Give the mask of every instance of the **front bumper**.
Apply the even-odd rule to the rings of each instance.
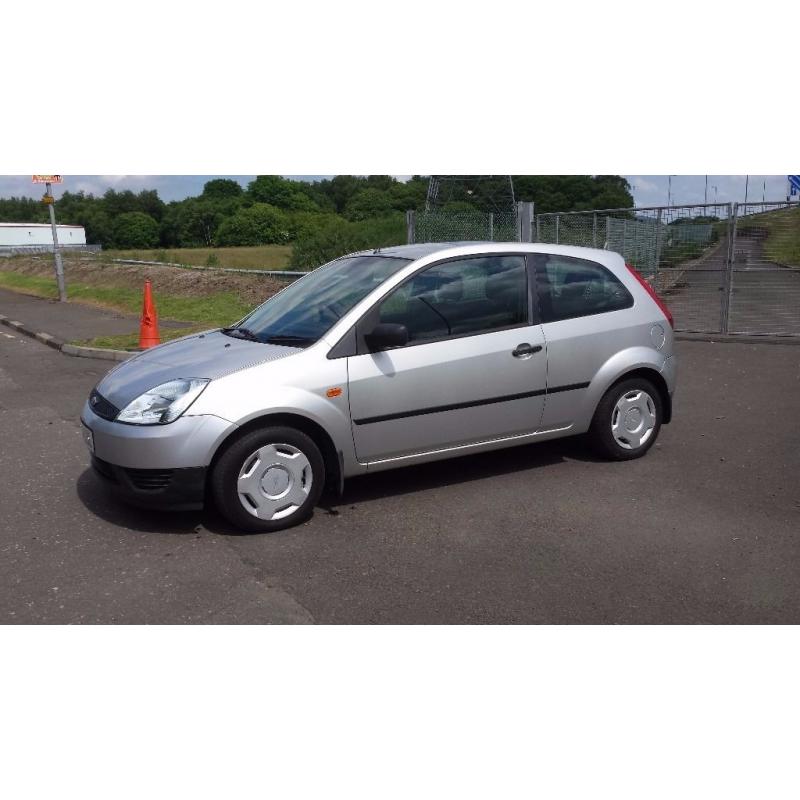
[[[94,413],[87,402],[81,416],[81,422],[91,431],[93,444],[92,467],[122,499],[140,506],[166,509],[185,510],[203,508],[207,468],[220,443],[237,425],[213,415],[184,416],[166,425],[142,426],[124,424],[102,418]]]
[[[94,454],[100,459],[115,465],[136,469],[178,469],[208,466],[220,443],[237,425],[214,415],[184,416],[167,425],[131,425],[105,419],[95,414],[87,402],[81,416],[82,423],[92,431],[94,442]]]
[[[120,499],[140,507],[175,510],[193,510],[200,509],[204,506],[206,467],[174,469],[133,469],[112,464],[93,455],[91,461],[94,470]]]

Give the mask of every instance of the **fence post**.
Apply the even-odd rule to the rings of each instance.
[[[560,218],[560,214],[556,214],[555,221],[555,243],[559,245],[559,236]]]
[[[536,215],[535,217],[536,223],[536,241],[539,242],[541,241],[540,220],[540,215]]]
[[[656,226],[655,249],[654,274],[655,287],[659,291],[659,285],[658,281],[659,277],[660,255],[661,239],[661,230],[663,209],[659,208],[657,213]]]
[[[735,246],[738,212],[739,203],[729,204],[728,208],[729,214],[728,237],[728,244],[726,256],[721,309],[721,332],[727,335],[730,331],[730,311],[733,287],[732,275],[734,266]]]
[[[407,244],[415,244],[415,210],[407,210],[406,213],[407,239]]]
[[[488,215],[489,234],[488,241],[494,241],[494,215],[491,211]]]
[[[628,257],[627,248],[627,220],[623,220],[622,243],[621,254],[626,261],[631,261]]]
[[[593,247],[597,249],[597,215],[595,211],[593,214],[593,224],[592,237]]]
[[[533,217],[534,203],[527,201],[520,201],[516,203],[517,217],[517,233],[518,241],[523,242],[529,242],[533,241]]]

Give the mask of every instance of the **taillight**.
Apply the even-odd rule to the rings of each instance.
[[[650,284],[638,273],[632,265],[626,263],[626,266],[630,272],[645,289],[658,306],[668,321],[671,327],[674,329],[674,322],[672,313]]]

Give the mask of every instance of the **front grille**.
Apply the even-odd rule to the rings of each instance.
[[[115,476],[111,465],[107,462],[93,455],[91,461],[93,468],[103,477],[109,480],[116,482],[116,476]]]
[[[125,468],[125,472],[131,483],[136,488],[143,491],[159,491],[168,487],[173,477],[173,470],[137,469],[129,468]]]
[[[89,400],[90,407],[95,414],[107,420],[114,420],[118,414],[120,410],[95,390],[92,390]]]

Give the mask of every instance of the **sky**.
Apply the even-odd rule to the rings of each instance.
[[[117,190],[129,189],[136,192],[146,189],[156,189],[163,200],[170,201],[200,194],[205,182],[215,177],[228,177],[236,179],[244,186],[256,176],[174,175],[77,175],[64,177],[64,184],[53,188],[57,199],[64,190],[79,191],[101,195],[109,188]],[[670,199],[672,205],[702,203],[706,194],[706,176],[672,176],[670,190],[668,175],[625,175],[631,185],[636,206],[666,205]],[[786,198],[786,176],[749,176],[749,180],[743,175],[726,175],[722,176],[707,176],[707,202],[744,202],[746,189],[748,201],[781,200]],[[31,175],[20,176],[0,176],[0,197],[21,196],[40,197],[44,188],[31,183]],[[332,176],[284,176],[288,178],[314,180]],[[410,176],[395,176],[402,180]]]

